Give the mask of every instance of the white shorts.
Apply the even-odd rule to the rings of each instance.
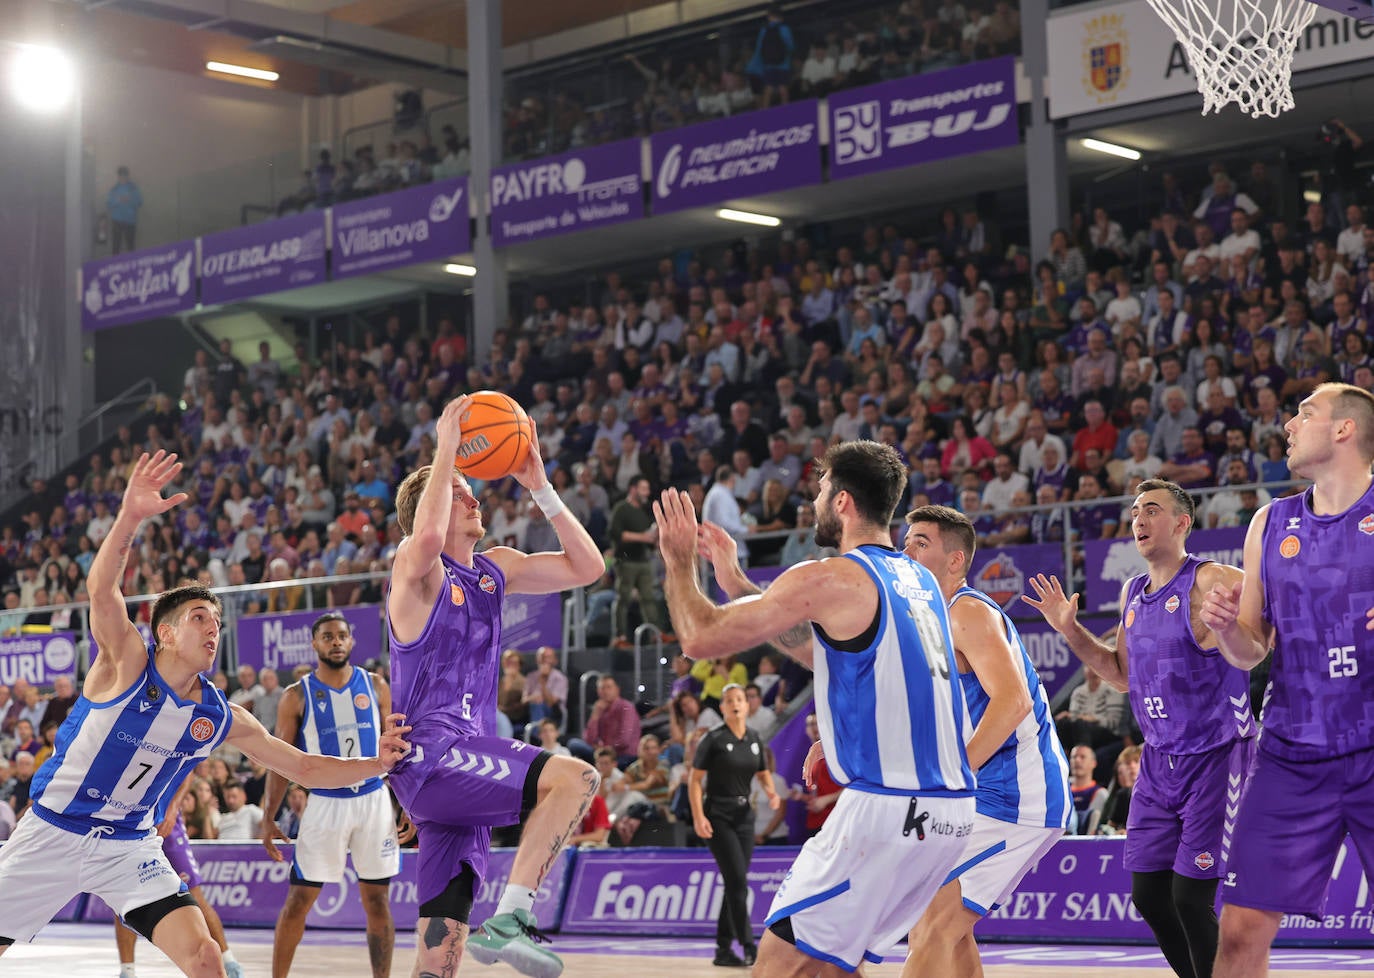
[[[950,874],[947,882],[959,880],[963,905],[983,917],[1004,903],[1024,877],[1064,834],[1063,829],[1015,824],[976,814],[974,828],[959,864]]]
[[[344,879],[346,856],[351,852],[355,871],[361,880],[375,881],[393,878],[400,872],[400,850],[389,792],[383,787],[364,795],[349,797],[333,797],[311,794],[302,817],[294,852],[293,869],[295,876],[304,881],[318,884],[339,882]]]
[[[877,962],[905,938],[960,859],[973,829],[975,798],[919,797],[877,794],[850,789],[842,792],[820,833],[806,843],[774,897],[767,924],[789,917],[796,948],[813,957],[852,972],[866,959]]]
[[[15,832],[0,849],[0,937],[29,942],[78,893],[89,892],[101,898],[122,917],[132,911],[181,892],[185,888],[162,851],[162,840],[154,832],[140,839],[118,840],[98,835],[94,826],[91,834],[81,835],[56,827],[31,812],[21,819]]]

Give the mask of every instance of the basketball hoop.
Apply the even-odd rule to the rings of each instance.
[[[1316,12],[1317,5],[1306,0],[1148,0],[1152,8],[1167,23],[1185,49],[1204,101],[1203,114],[1219,110],[1232,101],[1245,113],[1256,118],[1275,117],[1295,107],[1291,87],[1292,62],[1296,46]]]

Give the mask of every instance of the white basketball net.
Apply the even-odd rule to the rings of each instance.
[[[1148,0],[1152,8],[1169,25],[1186,51],[1204,101],[1203,113],[1220,110],[1231,101],[1252,117],[1275,117],[1295,107],[1291,89],[1292,63],[1296,45],[1316,12],[1317,5],[1306,0]]]

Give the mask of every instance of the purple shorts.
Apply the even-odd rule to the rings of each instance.
[[[202,885],[203,880],[182,819],[179,815],[171,831],[163,840],[163,851],[170,863],[172,868],[189,890]]]
[[[1254,739],[1234,741],[1204,754],[1170,755],[1146,744],[1143,753],[1138,781],[1131,794],[1123,865],[1131,872],[1171,871],[1197,880],[1223,877],[1231,845],[1232,827],[1253,753]]]
[[[1260,750],[1236,822],[1235,844],[1221,889],[1223,902],[1266,911],[1300,914],[1320,920],[1332,872],[1346,834],[1350,834],[1367,876],[1374,877],[1374,748],[1328,760],[1293,762]]]
[[[415,738],[413,754],[392,770],[389,780],[399,800],[417,828],[420,848],[418,896],[421,903],[439,896],[453,878],[460,874],[465,863],[473,868],[479,886],[486,873],[491,827],[517,824],[534,801],[534,785],[526,793],[526,782],[536,776],[551,755],[523,741],[494,737],[447,740],[437,745]]]

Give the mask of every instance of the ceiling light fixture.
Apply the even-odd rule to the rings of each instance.
[[[716,211],[716,217],[723,219],[738,222],[768,227],[778,227],[781,223],[781,219],[772,216],[727,208],[721,208]]]
[[[258,80],[272,82],[277,81],[280,76],[278,72],[264,69],[260,69],[209,60],[206,64],[206,69],[210,71]]]
[[[1080,142],[1085,148],[1133,161],[1141,160],[1142,155],[1138,150],[1091,138],[1084,138]]]
[[[74,66],[67,56],[54,48],[36,45],[23,45],[14,57],[10,74],[11,86],[15,99],[27,109],[37,112],[55,112],[71,102],[76,89],[76,76]]]
[[[449,263],[444,265],[444,271],[450,274],[468,277],[475,277],[477,270],[473,265],[457,263]]]

